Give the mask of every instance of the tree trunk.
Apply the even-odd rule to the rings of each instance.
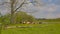
[[[14,23],[14,0],[11,0],[11,18],[10,23]]]

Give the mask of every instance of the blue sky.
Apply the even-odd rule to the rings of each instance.
[[[60,0],[35,0],[38,2],[37,4],[35,3],[32,1],[34,0],[29,0],[29,2],[33,2],[28,4],[23,6],[21,10],[23,10],[27,12],[38,11],[34,13],[31,13],[31,15],[35,16],[37,18],[60,18]],[[6,13],[8,11],[6,7],[2,6],[4,7],[0,6],[0,11],[4,11],[1,13]],[[39,3],[41,4],[40,6],[38,3]],[[0,0],[1,3],[2,0]],[[6,9],[5,10],[5,8],[6,8]]]

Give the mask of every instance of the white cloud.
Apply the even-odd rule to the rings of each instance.
[[[49,4],[51,5],[43,6],[37,6],[36,9],[40,10],[38,11],[43,11],[52,12],[56,11],[59,6],[58,6],[54,4]]]

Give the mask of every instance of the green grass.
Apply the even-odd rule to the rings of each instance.
[[[2,34],[60,34],[60,24],[33,24],[35,25],[31,24],[30,25],[28,24],[23,24],[25,25],[21,24],[20,26],[33,26],[30,28],[18,28],[10,29],[2,30]]]

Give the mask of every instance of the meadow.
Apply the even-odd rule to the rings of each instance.
[[[1,29],[0,28],[1,34],[60,34],[60,19],[49,19],[47,20],[39,20],[37,21],[42,22],[41,24],[11,24],[7,27],[12,26],[22,26],[19,28],[20,27],[13,28]],[[21,27],[24,26],[26,27]],[[42,23],[44,22],[46,23]]]
[[[30,26],[32,27],[20,28],[16,28],[3,30],[2,29],[1,34],[60,34],[60,24],[23,24],[17,25],[18,24],[14,25],[11,26]]]

